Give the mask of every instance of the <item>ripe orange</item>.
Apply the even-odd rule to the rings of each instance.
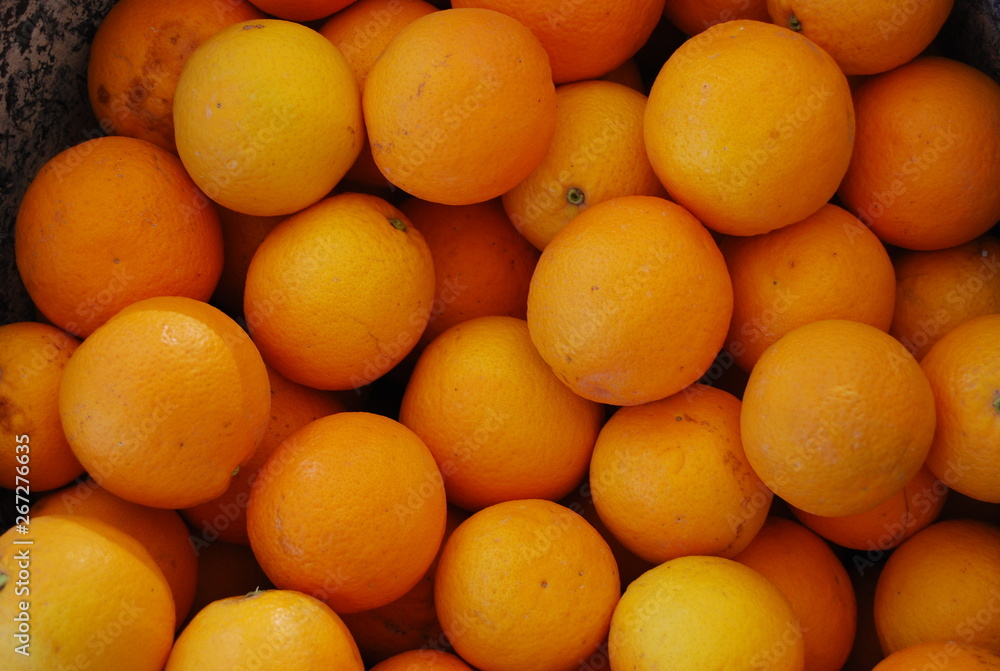
[[[272,584],[260,566],[248,545],[234,544],[220,541],[215,542],[197,547],[198,559],[198,581],[188,621],[210,603],[225,598],[244,595],[253,591],[273,588]]]
[[[663,4],[662,0],[591,0],[587,2],[538,2],[531,0],[452,0],[452,6],[458,8],[483,8],[498,11],[513,17],[530,29],[545,49],[550,59],[553,79],[556,84],[598,78],[633,56],[649,38],[661,15]]]
[[[757,21],[735,20],[713,26],[677,49],[659,72],[651,90],[645,116],[645,140],[651,164],[673,199],[687,208],[709,228],[738,236],[763,233],[802,220],[817,211],[834,195],[850,161],[854,139],[854,114],[847,80],[831,57],[806,39],[778,26]]]
[[[435,297],[430,310],[429,321],[419,341],[425,345],[453,325],[480,316],[503,315],[522,319],[526,317],[528,286],[539,255],[538,251],[520,235],[508,218],[498,199],[466,206],[448,206],[412,198],[401,203],[399,207],[423,236],[431,252],[435,274]]]
[[[811,40],[830,54],[846,74],[875,74],[900,66],[916,57],[928,47],[937,35],[951,11],[955,0],[935,0],[916,3],[874,3],[861,0],[833,2],[826,0],[766,0],[767,10],[774,23],[800,33]]]
[[[995,617],[1000,607],[1000,529],[994,525],[970,520],[955,519],[937,522],[916,534],[893,551],[880,574],[876,588],[874,610],[875,624],[881,646],[885,655],[922,642],[950,640],[984,647],[1000,654],[1000,618]]]
[[[766,519],[773,496],[750,467],[740,443],[740,401],[727,392],[696,383],[679,393],[660,401],[619,409],[601,429],[590,465],[590,484],[597,510],[605,524],[626,547],[654,565],[684,555],[736,556],[750,543]]]
[[[97,483],[119,497],[153,507],[182,508],[209,500],[224,493],[236,468],[251,457],[264,432],[269,416],[269,388],[265,366],[254,344],[234,321],[207,304],[180,296],[144,299],[127,307],[87,338],[67,364],[60,389],[60,411],[63,427],[74,453]]]
[[[878,238],[849,212],[829,203],[802,221],[758,236],[726,237],[720,243],[733,284],[734,308],[725,348],[745,371],[750,371],[765,349],[794,327],[823,319],[851,319],[888,331],[893,316],[896,283],[892,263],[886,250]]]
[[[429,649],[417,649],[401,653],[372,667],[370,671],[472,671],[472,669],[459,658],[448,653]]]
[[[527,319],[532,342],[559,378],[581,396],[603,403],[635,405],[670,396],[695,381],[710,367],[725,338],[732,312],[732,286],[723,258],[709,232],[684,208],[658,197],[632,196],[609,200],[586,209],[565,226],[542,253],[529,287]]]
[[[711,668],[732,670],[769,669],[773,671],[802,671],[804,655],[803,632],[791,604],[775,585],[759,573],[730,559],[700,556],[687,556],[668,561],[650,570],[630,585],[615,609],[609,639],[610,662],[613,669],[644,669],[667,668],[678,671],[700,671]]]
[[[746,19],[767,22],[771,21],[767,8],[767,0],[666,0],[664,7],[663,14],[672,24],[689,36],[694,36],[717,24],[735,20]]]
[[[218,208],[224,243],[224,260],[220,278],[210,302],[232,317],[236,317],[243,314],[243,303],[247,272],[254,253],[268,233],[284,220],[283,216],[269,216],[246,215],[220,206]]]
[[[751,465],[768,487],[792,505],[817,515],[840,516],[868,511],[900,490],[920,470],[934,434],[934,398],[929,384],[918,363],[900,343],[875,327],[857,322],[831,319],[814,322],[795,328],[766,350],[750,374],[742,402],[741,423],[742,441]]]
[[[499,196],[523,180],[541,162],[556,124],[555,94],[547,54],[525,25],[501,13],[482,9],[448,9],[416,19],[397,34],[370,70],[363,94],[364,117],[376,165],[390,182],[418,198],[453,205],[473,204]]]
[[[28,292],[38,309],[57,327],[84,338],[114,314],[135,301],[154,296],[175,295],[207,300],[217,284],[223,261],[222,235],[215,209],[187,175],[180,161],[169,152],[145,141],[126,137],[101,137],[70,148],[54,157],[36,174],[20,205],[14,231],[17,268]]]
[[[403,213],[378,197],[346,192],[324,200],[284,221],[268,235],[256,252],[248,270],[244,304],[248,327],[265,360],[284,376],[296,382],[321,389],[354,389],[374,381],[398,363],[416,344],[425,327],[433,302],[435,278],[431,253],[419,231],[411,225]]]
[[[6,644],[0,647],[0,666],[8,671],[79,668],[82,662],[94,668],[157,671],[163,668],[173,641],[175,611],[168,583],[143,546],[131,536],[97,520],[81,516],[45,515],[31,521],[29,535],[20,535],[12,528],[0,537],[0,633]],[[31,540],[31,545],[14,543]]]
[[[283,590],[266,590],[215,601],[200,611],[177,637],[164,671],[200,671],[207,668],[230,669],[325,671],[332,668],[338,671],[363,671],[364,667],[357,647],[339,616],[321,601],[299,592]]]
[[[252,488],[247,516],[251,546],[262,567],[277,587],[311,594],[341,613],[357,612],[381,606],[402,596],[420,580],[437,553],[445,527],[446,503],[441,475],[424,443],[412,431],[387,417],[361,412],[343,412],[316,420],[289,436],[267,461]]]
[[[858,514],[835,517],[819,516],[791,506],[791,511],[800,522],[817,534],[841,546],[875,553],[889,551],[937,519],[948,497],[949,489],[924,465],[901,490],[873,508]]]
[[[267,13],[289,21],[306,22],[324,18],[352,4],[355,0],[254,0],[254,4]]]
[[[88,479],[70,488],[43,497],[31,509],[32,517],[37,518],[43,515],[81,515],[98,520],[126,533],[141,543],[161,570],[171,590],[176,613],[176,623],[179,627],[187,616],[193,602],[198,576],[198,560],[189,540],[188,529],[179,515],[173,510],[152,508],[121,499]]]
[[[66,364],[79,345],[79,340],[50,325],[32,322],[18,322],[0,326],[0,445],[0,487],[12,490],[21,487],[36,492],[51,490],[66,484],[83,473],[83,467],[72,452],[61,425],[58,408],[59,387]]]
[[[898,650],[876,665],[872,671],[913,671],[917,669],[940,669],[944,671],[986,671],[990,669],[1000,669],[1000,656],[985,648],[969,645],[952,640],[921,643]]]
[[[513,669],[535,669],[539,671],[568,671],[575,669],[605,641],[611,616],[620,594],[619,576],[610,549],[597,531],[575,512],[547,500],[531,499],[502,502],[477,512],[459,526],[445,544],[440,556],[435,583],[435,600],[438,616],[444,631],[458,655],[480,671],[509,671]]]
[[[978,316],[1000,312],[1000,239],[989,234],[971,241],[948,249],[924,251],[898,250],[893,259],[897,285],[894,317],[889,332],[906,346],[920,361],[936,342],[949,331],[968,320]]]
[[[422,353],[405,389],[398,419],[423,439],[440,468],[449,502],[471,511],[512,499],[541,498],[556,500],[568,494],[583,479],[604,415],[604,408],[575,394],[556,377],[532,345],[526,321],[510,317],[486,316],[460,323],[439,336]]]
[[[270,19],[235,24],[216,33],[191,54],[177,84],[174,102],[175,137],[179,154],[189,174],[211,199],[232,210],[255,215],[286,215],[304,208],[326,196],[361,153],[363,126],[359,92],[352,71],[340,51],[317,32],[299,23]]]
[[[525,180],[503,195],[504,207],[518,231],[539,249],[543,249],[565,224],[586,208],[614,197],[634,195],[665,196],[666,192],[649,164],[643,139],[643,115],[646,104],[646,96],[622,85],[601,81],[585,81],[556,88],[557,108],[556,130],[543,160]]]
[[[101,21],[90,45],[87,75],[87,87],[91,106],[104,132],[144,139],[174,153],[173,97],[180,73],[190,54],[206,39],[228,25],[254,19],[263,19],[264,15],[248,2],[227,2],[207,3],[202,0],[118,0]]]
[[[927,466],[950,487],[977,500],[1000,504],[1000,340],[1000,313],[975,318],[953,329],[934,345],[921,362],[934,394],[937,420],[934,438],[927,457]]]
[[[267,460],[288,436],[312,421],[345,410],[343,403],[329,393],[306,387],[290,381],[268,367],[267,371],[270,389],[270,416],[265,432],[252,457],[240,467],[223,494],[211,500],[180,511],[193,529],[192,542],[197,550],[218,540],[249,545],[246,514],[251,488]]]
[[[965,243],[987,232],[1000,218],[1000,191],[994,187],[1000,180],[1000,85],[982,72],[962,63],[942,57],[921,57],[886,73],[869,78],[853,92],[858,125],[854,152],[838,193],[843,202],[886,243],[910,249],[941,249]]]
[[[853,586],[843,564],[823,540],[803,526],[782,518],[770,517],[747,547],[733,559],[754,569],[777,586],[788,600],[798,618],[805,649],[805,667],[811,671],[840,671],[847,660],[854,642],[857,623],[857,605]]]

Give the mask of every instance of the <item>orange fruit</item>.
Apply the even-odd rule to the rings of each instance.
[[[121,499],[88,479],[68,489],[45,496],[32,506],[31,515],[36,518],[45,515],[81,515],[106,523],[138,540],[161,570],[171,590],[178,626],[184,621],[192,605],[197,583],[198,561],[188,537],[188,529],[179,515],[173,510],[152,508]]]
[[[389,182],[418,198],[451,205],[462,205],[485,201],[503,194],[524,179],[541,162],[556,124],[555,95],[547,53],[528,28],[506,15],[485,9],[448,9],[416,19],[400,31],[371,68],[363,93],[364,117],[375,163]]]
[[[174,101],[175,136],[178,152],[189,174],[208,196],[225,207],[250,215],[287,215],[302,209],[327,196],[361,152],[363,127],[360,96],[352,71],[341,53],[327,39],[304,25],[271,18],[231,25],[202,43],[190,56],[178,81]]]
[[[548,54],[551,64],[553,81],[562,83],[598,78],[633,56],[650,37],[661,15],[663,0],[603,0],[565,3],[547,2],[533,2],[529,0],[452,0],[452,6],[456,8],[483,8],[507,14],[527,26],[538,39]]]
[[[357,613],[346,613],[341,616],[358,645],[364,660],[371,665],[410,650],[423,649],[441,649],[448,645],[437,617],[434,601],[434,581],[441,549],[456,527],[469,516],[468,512],[448,505],[444,535],[437,555],[418,583],[401,597],[385,605]]]
[[[767,8],[767,0],[666,0],[662,14],[675,26],[687,35],[694,36],[717,24],[729,21],[745,19],[766,22],[771,21]]]
[[[234,318],[243,314],[243,302],[247,272],[254,253],[268,233],[286,218],[282,216],[267,216],[247,215],[222,207],[218,208],[224,243],[224,258],[221,275],[210,302]]]
[[[266,590],[212,602],[197,614],[178,636],[166,664],[165,671],[191,671],[212,668],[274,670],[294,669],[305,671],[334,669],[346,671],[363,671],[364,667],[356,645],[339,616],[321,601],[302,593],[284,590]]]
[[[443,478],[449,502],[471,511],[512,499],[537,498],[556,500],[568,494],[583,478],[605,413],[602,407],[573,393],[555,375],[533,347],[525,320],[489,315],[455,325],[432,342],[420,356],[405,389],[398,420],[421,437],[434,456]]]
[[[874,610],[876,630],[885,655],[916,644],[931,641],[953,640],[986,648],[1000,655],[1000,618],[994,616],[1000,607],[1000,528],[980,521],[956,519],[938,522],[917,533],[893,551],[881,572],[876,588]]]
[[[794,610],[779,588],[759,573],[730,559],[700,556],[687,556],[668,561],[648,571],[629,586],[616,608],[612,619],[609,641],[610,664],[613,669],[644,669],[668,668],[678,671],[691,671],[715,668],[737,671],[765,668],[775,671],[802,671],[804,655],[803,633]]]
[[[288,436],[312,421],[345,410],[343,403],[329,393],[306,387],[290,381],[268,367],[267,371],[270,389],[270,416],[265,432],[252,457],[240,467],[223,494],[211,500],[180,511],[194,531],[192,542],[197,549],[218,540],[249,545],[246,514],[251,488],[268,458]]]
[[[888,332],[893,316],[896,285],[892,262],[879,239],[850,213],[832,204],[827,204],[802,221],[761,235],[725,238],[719,243],[733,283],[734,307],[725,349],[744,370],[750,371],[765,349],[794,327],[823,319],[848,319],[869,324]]]
[[[745,20],[735,20],[712,26],[677,49],[660,70],[652,87],[645,115],[645,140],[651,165],[673,199],[687,208],[709,228],[738,236],[764,233],[801,220],[816,212],[834,195],[850,161],[854,139],[854,115],[848,82],[833,59],[805,38],[772,24]]]
[[[198,555],[198,580],[193,602],[189,614],[188,621],[210,603],[225,598],[244,595],[254,591],[273,588],[272,584],[257,561],[250,546],[216,541],[196,548]]]
[[[265,18],[250,2],[206,3],[200,0],[118,0],[102,20],[90,44],[87,74],[87,86],[90,103],[103,131],[146,140],[175,153],[173,114],[174,92],[182,69],[192,51],[206,39],[226,26],[239,22]]]
[[[173,644],[175,610],[169,587],[160,569],[136,539],[102,522],[82,516],[45,515],[32,520],[27,536],[10,529],[0,537],[0,634],[6,642],[0,649],[0,666],[9,670],[79,668],[80,662],[102,669],[128,669],[132,671],[160,671]]]
[[[596,651],[607,635],[610,619],[620,593],[619,575],[609,547],[596,530],[574,511],[547,500],[531,499],[503,502],[478,511],[458,527],[445,544],[440,556],[435,582],[435,602],[440,623],[458,655],[480,671],[504,671],[529,668],[541,671],[571,671]]]
[[[869,78],[853,92],[857,121],[855,152],[837,193],[848,208],[864,221],[884,242],[909,249],[941,249],[966,243],[988,231],[1000,218],[1000,190],[994,188],[1000,179],[1000,85],[982,72],[960,62],[940,57],[920,57],[891,71]]]
[[[532,342],[559,378],[579,395],[599,402],[621,405],[637,405],[674,394],[698,379],[710,366],[723,343],[732,313],[732,287],[723,257],[709,232],[683,207],[657,197],[630,196],[597,203],[570,221],[543,251],[529,286],[527,319]]]
[[[210,305],[181,296],[144,299],[125,308],[84,341],[67,364],[60,389],[60,413],[66,436],[77,457],[97,484],[125,500],[154,507],[173,508],[188,507],[219,496],[227,489],[234,470],[251,457],[265,430],[269,415],[269,388],[265,366],[253,342],[235,322]]]
[[[824,0],[767,0],[767,10],[774,23],[800,33],[818,45],[833,57],[846,74],[875,74],[900,66],[916,57],[928,47],[940,31],[951,11],[955,0],[934,0],[930,2],[908,3],[828,2]]]
[[[840,671],[847,660],[854,642],[857,622],[857,604],[851,580],[840,560],[820,537],[799,524],[782,518],[770,517],[747,547],[733,559],[752,568],[776,585],[788,600],[798,618],[804,644],[805,667],[811,671]]]
[[[643,94],[619,84],[595,80],[564,85],[556,88],[557,110],[556,130],[543,160],[525,180],[503,195],[504,207],[518,231],[539,249],[543,249],[566,223],[586,208],[614,197],[634,195],[665,196],[666,192],[649,164],[643,138],[643,115],[647,100]]]
[[[151,296],[177,295],[207,301],[217,284],[223,261],[222,235],[215,209],[189,178],[179,160],[167,151],[145,141],[126,137],[101,137],[64,150],[39,169],[21,201],[14,230],[16,260],[22,281],[36,306],[53,325],[84,338],[126,305]]]
[[[425,345],[453,325],[480,316],[503,315],[524,319],[526,315],[528,286],[539,255],[538,251],[519,234],[508,218],[498,199],[464,206],[448,206],[412,198],[401,203],[399,207],[423,236],[431,252],[435,274],[435,294],[427,325],[419,341]]]
[[[835,517],[820,516],[792,507],[791,511],[798,520],[812,531],[826,539],[844,547],[879,553],[892,549],[937,519],[948,497],[949,489],[924,465],[901,490],[873,508],[857,514]]]
[[[352,4],[355,0],[255,0],[254,4],[264,11],[274,16],[292,21],[303,22],[312,21],[326,17]]]
[[[934,393],[937,420],[934,437],[926,462],[929,469],[950,487],[972,498],[993,503],[1000,503],[1000,342],[996,339],[1000,331],[1000,313],[975,318],[962,324],[949,332],[935,344],[920,363]]]
[[[418,436],[401,424],[386,417],[363,412],[342,412],[313,421],[287,438],[267,461],[252,489],[247,515],[251,547],[268,576],[279,588],[297,590],[320,598],[340,613],[360,612],[386,604],[405,594],[421,579],[437,553],[445,527],[446,505],[441,475],[430,453]]]
[[[929,384],[918,363],[900,343],[875,327],[858,322],[831,319],[814,322],[793,329],[765,351],[749,376],[743,399],[741,422],[743,445],[751,465],[768,487],[793,506],[818,515],[837,516],[857,514],[875,507],[903,488],[921,468],[934,434],[934,398]]]
[[[920,361],[936,342],[950,330],[974,317],[1000,312],[1000,239],[989,234],[971,241],[946,249],[925,251],[897,250],[893,258],[897,287],[897,296],[893,319],[889,332],[906,346]]]
[[[767,517],[772,495],[750,467],[740,443],[740,400],[727,392],[696,383],[679,393],[662,400],[618,410],[601,429],[590,465],[590,484],[597,510],[605,524],[626,547],[654,565],[684,555],[717,555],[731,558],[741,552],[754,537]]]
[[[429,649],[422,649],[403,652],[372,667],[370,671],[472,671],[472,669],[459,658],[446,652]]]
[[[984,648],[949,640],[921,643],[898,650],[877,664],[872,671],[912,671],[916,669],[940,669],[944,671],[985,671],[989,669],[1000,669],[1000,656]]]
[[[68,334],[50,325],[32,322],[18,322],[0,326],[0,440],[5,447],[0,452],[0,487],[16,491],[18,487],[38,492],[54,489],[68,483],[83,473],[83,467],[75,457],[65,437],[59,417],[58,404],[59,387],[66,364],[79,345],[79,341]]]
[[[244,304],[248,327],[265,360],[281,374],[298,383],[322,389],[351,389],[373,382],[398,363],[415,346],[427,323],[434,295],[435,276],[431,254],[423,237],[399,210],[375,196],[347,192],[324,200],[289,218],[271,232],[257,250],[248,270]]]

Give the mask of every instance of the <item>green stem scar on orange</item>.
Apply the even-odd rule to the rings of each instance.
[[[406,232],[407,228],[405,222],[398,218],[389,218],[388,220],[391,225],[395,228],[401,231]]]
[[[802,25],[799,19],[793,14],[789,17],[789,28],[794,31],[798,32],[802,30]]]
[[[567,201],[571,204],[576,205],[580,205],[584,203],[585,199],[585,195],[583,191],[576,187],[568,189],[566,196]]]

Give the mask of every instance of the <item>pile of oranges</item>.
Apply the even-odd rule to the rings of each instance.
[[[50,158],[21,200],[15,228],[16,263],[38,320],[0,325],[0,483],[17,520],[0,538],[0,668],[127,670],[261,669],[553,671],[1000,669],[1000,120],[1000,85],[973,67],[939,55],[935,42],[953,1],[870,3],[809,0],[273,0],[118,0],[94,35],[86,79],[101,135]]]

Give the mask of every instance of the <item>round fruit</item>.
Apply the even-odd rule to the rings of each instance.
[[[947,669],[947,671],[984,671],[1000,669],[1000,656],[988,649],[950,640],[921,643],[898,650],[876,665],[872,671],[913,671],[917,669]]]

